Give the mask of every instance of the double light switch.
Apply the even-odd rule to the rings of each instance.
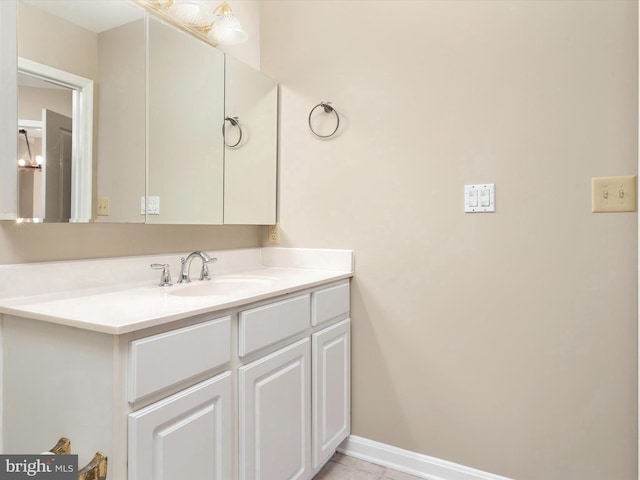
[[[619,176],[617,177],[600,177],[592,179],[592,212],[596,213],[601,212],[632,212],[636,211],[636,176]]]
[[[477,185],[465,185],[465,211],[470,213],[495,212],[495,184],[479,184]]]

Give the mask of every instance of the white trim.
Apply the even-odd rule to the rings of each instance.
[[[351,435],[337,448],[340,453],[406,473],[428,480],[512,480],[508,478],[493,474],[455,463],[406,450],[357,436]]]
[[[92,213],[92,185],[93,121],[94,97],[94,84],[93,80],[45,65],[22,57],[18,57],[18,71],[53,83],[73,89],[72,140],[72,183],[71,216],[70,222],[90,222]]]
[[[17,87],[16,64],[17,41],[16,30],[17,4],[15,0],[0,0],[0,89],[1,93],[0,98],[0,220],[15,220],[17,216],[18,197],[17,188],[18,170],[16,166],[17,156],[17,137],[16,133],[17,115]]]
[[[19,119],[18,122],[18,128],[33,129],[42,129],[42,121],[40,120],[27,120]]]

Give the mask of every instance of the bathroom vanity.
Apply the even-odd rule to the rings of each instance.
[[[109,456],[109,479],[152,480],[183,478],[260,480],[309,479],[323,466],[350,431],[350,278],[353,274],[352,251],[267,248],[208,252],[219,260],[212,268],[212,280],[164,287],[157,286],[157,272],[149,270],[149,263],[178,263],[180,255],[12,266],[0,266],[0,280],[19,278],[1,300],[3,356],[3,453],[36,453],[48,449],[62,436],[69,437],[81,464],[99,450]],[[47,279],[55,281],[50,294],[35,296],[16,293]],[[113,285],[113,279],[124,276],[131,280],[124,286]]]

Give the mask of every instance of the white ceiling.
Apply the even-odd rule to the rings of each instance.
[[[30,4],[96,33],[102,32],[143,17],[143,11],[126,0],[22,0]]]

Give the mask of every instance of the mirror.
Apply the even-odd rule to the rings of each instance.
[[[27,134],[18,134],[19,156],[25,161],[18,174],[18,215],[28,221],[61,222],[86,222],[95,217],[93,202],[95,191],[100,201],[98,213],[108,214],[109,221],[128,222],[143,222],[145,217],[140,215],[140,198],[144,196],[145,154],[144,125],[145,107],[144,32],[143,11],[125,0],[62,0],[54,2],[43,0],[18,0],[17,20],[19,86],[18,91],[18,131],[24,130]],[[38,166],[36,155],[43,155],[42,165]],[[37,151],[29,156],[30,142]],[[96,181],[93,174],[95,169],[98,173]]]
[[[148,14],[137,4],[124,0],[0,0],[0,21],[5,24],[17,5],[18,49],[21,75],[19,124],[7,141],[8,152],[0,198],[0,219],[13,219],[17,210],[15,187],[20,185],[20,216],[28,221],[99,222],[169,224],[275,224],[276,213],[277,85],[273,80],[193,36]],[[38,168],[43,143],[60,145],[50,156],[71,152],[71,161],[59,160],[59,170]],[[71,129],[60,124],[55,130],[57,140],[47,141],[42,129],[50,112],[71,118]],[[10,92],[14,89],[10,73],[0,69],[0,79]],[[4,102],[7,106],[0,117],[1,124],[12,124],[10,103]],[[3,40],[0,55],[11,55],[11,45]],[[58,205],[55,212],[46,213],[47,197],[50,205]],[[0,29],[0,39],[9,38],[10,30]],[[18,173],[17,160],[24,157],[25,164]],[[43,164],[50,166],[54,163],[43,159]]]
[[[147,123],[148,145],[148,183],[146,213],[147,224],[223,224],[223,172],[224,146],[221,129],[221,123],[224,116],[224,54],[210,45],[149,15],[148,22],[148,110]]]
[[[278,91],[276,82],[259,71],[227,55],[225,61],[225,119],[224,210],[224,224],[241,224],[270,225],[276,223],[277,128]]]

